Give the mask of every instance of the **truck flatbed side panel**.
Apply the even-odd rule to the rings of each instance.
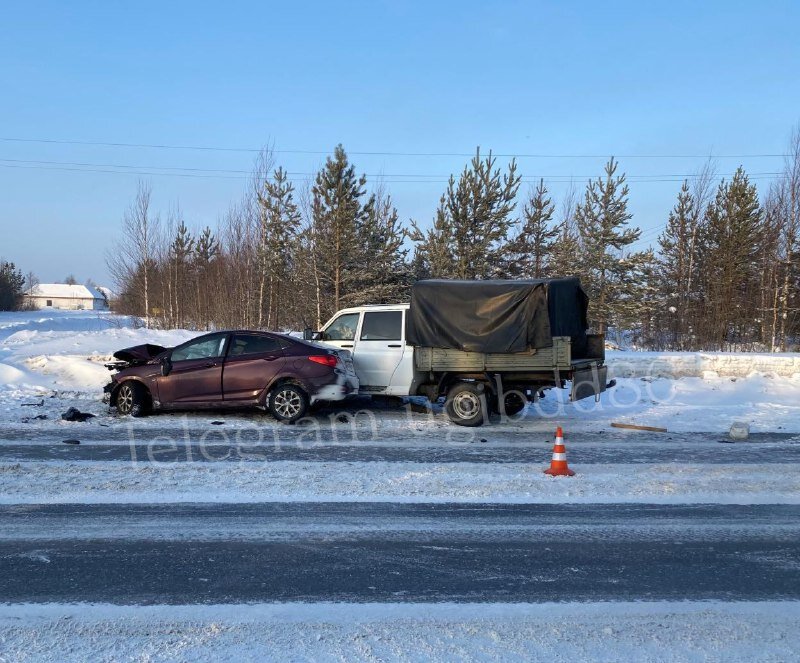
[[[415,363],[417,370],[440,372],[512,372],[570,370],[572,366],[571,353],[571,341],[569,337],[555,337],[551,347],[538,350],[534,352],[510,353],[491,353],[469,352],[452,349],[421,347],[415,348]]]

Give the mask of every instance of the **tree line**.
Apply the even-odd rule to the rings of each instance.
[[[730,179],[718,179],[710,162],[697,176],[683,181],[655,248],[640,249],[641,230],[631,222],[628,183],[615,158],[580,193],[571,187],[561,201],[554,202],[543,179],[523,193],[515,160],[501,167],[494,156],[477,152],[459,175],[450,177],[430,224],[402,223],[389,193],[381,183],[370,188],[365,175],[358,175],[342,146],[337,146],[309,185],[298,191],[268,149],[260,156],[245,196],[225,214],[217,228],[190,229],[178,209],[163,218],[152,209],[150,187],[143,183],[124,217],[120,244],[108,256],[108,267],[118,283],[118,311],[143,317],[149,325],[200,329],[231,328],[299,329],[319,326],[338,309],[348,306],[406,301],[413,281],[426,277],[459,279],[580,277],[590,299],[590,328],[627,344],[656,349],[738,349],[787,350],[797,346],[800,324],[800,130],[792,135],[783,170],[762,197],[741,166]]]

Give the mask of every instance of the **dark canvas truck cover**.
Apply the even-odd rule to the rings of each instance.
[[[571,336],[573,357],[582,357],[586,351],[587,312],[588,300],[577,278],[549,279],[463,281],[459,280],[422,280],[413,285],[406,332],[407,341],[416,346],[453,349],[485,353],[517,353],[552,346],[552,336]]]

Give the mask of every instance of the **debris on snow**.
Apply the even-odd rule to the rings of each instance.
[[[745,440],[749,437],[750,431],[750,427],[748,423],[744,422],[734,422],[730,427],[729,431],[729,435],[731,439],[736,440]]]
[[[61,419],[65,421],[72,422],[84,422],[90,419],[95,417],[96,415],[90,413],[82,412],[74,407],[70,407],[66,412],[61,415]]]

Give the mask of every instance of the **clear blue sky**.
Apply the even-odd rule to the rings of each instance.
[[[748,155],[781,153],[800,118],[800,4],[796,2],[410,2],[234,2],[4,2],[0,24],[0,138],[250,148],[274,142],[280,162],[292,173],[312,173],[339,141],[351,152],[468,153],[478,146],[497,153],[555,155],[621,155],[621,169],[633,176],[690,174],[701,166],[703,158],[632,158],[624,155]],[[106,283],[104,252],[113,245],[122,214],[134,195],[139,172],[191,174],[163,168],[250,170],[253,156],[249,152],[176,150],[0,140],[0,255],[47,281],[63,279],[68,273]],[[448,174],[462,169],[465,157],[351,154],[360,172],[383,173],[402,217],[429,223]],[[190,225],[214,224],[245,187],[238,173],[201,173],[212,177],[147,174],[158,209],[179,205]],[[654,236],[673,203],[679,182],[630,182],[634,222]],[[600,174],[604,158],[519,158],[522,175],[552,177],[554,196],[559,199],[570,175],[582,187],[588,176]],[[718,158],[718,171],[730,174],[740,162],[752,174],[778,171],[780,158]]]

